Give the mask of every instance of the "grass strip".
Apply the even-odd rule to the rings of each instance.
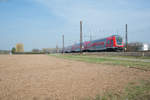
[[[120,65],[131,68],[135,68],[147,71],[150,71],[150,62],[144,62],[136,61],[132,61],[117,59],[112,59],[108,57],[102,57],[102,58],[100,57],[83,55],[77,55],[63,54],[51,54],[51,56],[53,56],[61,58],[69,59],[74,60],[87,62],[92,63],[99,63],[103,64],[116,65]]]

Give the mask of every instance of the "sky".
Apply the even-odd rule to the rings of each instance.
[[[80,36],[80,22],[82,19],[83,25],[83,40],[86,41],[90,40],[90,35],[92,36],[92,40],[102,38],[113,35],[119,35],[125,38],[125,24],[128,24],[128,30],[129,42],[139,42],[150,43],[150,0],[0,0],[0,49],[5,50],[9,50],[14,47],[16,43],[23,43],[25,51],[29,51],[34,48],[38,49],[47,48],[55,48],[57,44],[59,48],[63,47],[62,46],[62,36],[64,33],[65,39],[65,46],[71,45],[79,42]]]

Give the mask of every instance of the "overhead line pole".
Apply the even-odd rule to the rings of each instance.
[[[62,35],[62,53],[64,53],[64,35]]]
[[[56,43],[56,53],[58,53],[58,45]]]
[[[90,41],[92,41],[92,34],[90,32]]]
[[[82,21],[80,21],[80,53],[82,53]]]
[[[128,25],[126,23],[126,52],[128,49]]]

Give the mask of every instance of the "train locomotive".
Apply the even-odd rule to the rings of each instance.
[[[91,41],[87,41],[82,43],[82,52],[91,52],[106,51],[122,51],[124,47],[123,42],[123,40],[121,36],[117,35],[115,35],[101,39],[99,39]],[[76,44],[74,44],[74,45],[66,47],[64,50],[64,52],[69,53],[76,52],[80,52],[80,43]]]

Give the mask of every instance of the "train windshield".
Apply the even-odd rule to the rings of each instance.
[[[116,40],[118,45],[122,45],[122,38],[120,37],[116,37]]]

